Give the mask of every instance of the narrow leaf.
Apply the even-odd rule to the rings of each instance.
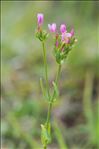
[[[46,126],[41,124],[41,130],[42,128],[41,135],[41,140],[43,145],[45,146],[51,142],[51,138],[49,133],[48,132],[47,128],[45,127]]]

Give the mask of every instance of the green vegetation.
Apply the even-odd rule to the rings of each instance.
[[[41,126],[39,125],[46,121],[46,117],[48,106],[47,102],[43,99],[39,79],[42,78],[41,85],[43,80],[45,86],[44,78],[43,55],[40,42],[35,38],[36,20],[36,14],[41,11],[45,16],[44,28],[48,29],[47,24],[54,21],[59,25],[66,22],[67,26],[74,27],[76,36],[78,40],[77,44],[69,54],[67,60],[62,68],[61,76],[59,82],[59,93],[60,98],[54,103],[51,115],[52,128],[52,142],[48,148],[51,149],[99,149],[99,77],[99,19],[98,21],[99,15],[98,11],[99,9],[99,2],[93,1],[68,1],[64,2],[54,1],[20,1],[22,2],[16,1],[2,1],[1,4],[1,16],[2,54],[2,67],[1,76],[2,82],[1,86],[2,92],[1,99],[2,97],[2,111],[1,115],[2,121],[1,120],[2,132],[2,148],[11,149],[42,149],[41,138]],[[49,83],[52,91],[53,87],[52,82],[54,80],[57,69],[57,65],[53,56],[53,48],[51,42],[53,42],[51,38],[48,38],[46,47],[48,47],[47,52],[48,73]]]

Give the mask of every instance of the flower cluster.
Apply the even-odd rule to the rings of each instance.
[[[71,52],[71,50],[74,45],[74,44],[77,40],[74,36],[74,29],[72,28],[70,32],[67,32],[67,28],[65,24],[61,24],[59,33],[57,29],[56,23],[51,23],[53,24],[48,24],[48,28],[51,33],[54,33],[55,39],[54,50],[54,54],[56,58],[57,63],[61,64],[67,56],[69,52],[70,50]],[[44,15],[42,13],[38,13],[40,14],[37,14],[37,22],[38,28],[36,33],[37,39],[38,37],[40,41],[44,41],[48,36],[48,33],[47,32],[42,30],[42,26],[44,21]]]
[[[54,54],[56,58],[56,60],[59,64],[62,63],[67,56],[69,52],[72,48],[74,45],[74,44],[77,40],[76,38],[75,40],[74,33],[74,29],[72,28],[70,32],[67,32],[67,29],[65,24],[61,24],[60,29],[60,33],[58,33],[57,28],[55,23],[51,24],[48,24],[48,27],[50,31],[51,32],[55,33],[55,39],[54,50]]]

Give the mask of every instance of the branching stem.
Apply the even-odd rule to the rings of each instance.
[[[46,124],[47,124],[48,127],[48,124],[50,121],[51,112],[53,100],[54,100],[55,92],[56,91],[54,91],[49,103],[48,111]],[[58,84],[58,82],[61,70],[61,64],[59,64],[58,69],[58,70],[55,82],[56,84],[57,86]]]
[[[50,98],[49,86],[48,82],[48,78],[47,65],[46,51],[44,42],[42,42],[43,52],[44,64],[45,72],[45,76],[46,84],[47,92],[49,99],[49,103],[47,116],[46,125],[47,129],[48,129],[50,121],[51,115],[51,111],[53,102],[55,95],[55,89],[52,96]],[[61,70],[61,64],[58,65],[58,70],[55,81],[55,84],[58,85],[58,82]],[[47,149],[47,146],[44,146],[44,149]]]

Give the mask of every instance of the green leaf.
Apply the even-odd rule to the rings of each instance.
[[[41,139],[43,146],[45,146],[51,142],[50,129],[50,125],[47,130],[46,126],[41,124]]]
[[[56,53],[56,60],[59,64],[60,62],[60,52],[58,50]]]
[[[48,38],[49,34],[46,32],[44,32],[44,33],[43,37],[44,35],[44,40]]]
[[[54,129],[54,133],[55,135],[60,148],[61,149],[68,149],[67,144],[66,144],[64,139],[62,135],[62,133],[58,126],[58,123],[54,121],[53,123]]]
[[[45,126],[47,129],[50,136],[51,131],[51,127],[50,123],[45,123]]]

